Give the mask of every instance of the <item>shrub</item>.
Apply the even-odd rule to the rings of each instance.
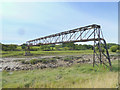
[[[24,64],[29,64],[29,61],[22,60],[21,63]]]
[[[58,61],[56,59],[52,58],[50,59],[44,58],[42,59],[32,59],[29,61],[22,60],[21,63],[24,64],[36,64],[40,62],[44,64],[51,63],[56,63]]]
[[[72,57],[69,57],[68,56],[64,58],[64,61],[69,61],[75,59],[71,56]]]
[[[56,59],[61,59],[63,57],[61,57],[60,57],[57,56],[52,58]]]
[[[102,46],[101,49],[103,53],[105,50]],[[97,47],[94,48],[96,49],[94,50],[99,51],[99,48]]]
[[[22,60],[21,63],[24,64],[25,64],[25,60]]]
[[[58,62],[57,61],[55,58],[51,58],[49,61],[49,62],[54,63]]]
[[[118,45],[115,45],[110,48],[110,49],[112,52],[116,52],[118,49]]]
[[[120,50],[115,51],[118,53],[120,53]]]
[[[21,63],[24,64],[37,64],[37,63],[42,61],[38,59],[37,59],[32,59],[29,61],[22,60]]]
[[[31,65],[32,64],[35,64],[39,61],[37,59],[33,59],[29,61]]]

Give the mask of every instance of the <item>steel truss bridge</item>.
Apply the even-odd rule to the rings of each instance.
[[[94,25],[90,25],[83,27],[77,28],[75,29],[62,32],[58,33],[43,37],[32,40],[27,41],[26,44],[29,46],[27,47],[34,46],[44,45],[53,44],[65,43],[74,42],[83,42],[92,41],[94,42],[93,49],[93,68],[95,64],[96,65],[97,65],[97,61],[98,62],[103,65],[107,66],[112,67],[109,54],[106,44],[106,42],[103,36],[103,35],[100,25],[92,24]],[[98,48],[97,50],[95,49]],[[104,48],[104,52],[103,50]]]

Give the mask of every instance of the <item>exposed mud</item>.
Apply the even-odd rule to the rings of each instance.
[[[2,70],[10,71],[25,70],[41,69],[48,68],[53,68],[62,67],[66,67],[70,66],[74,64],[86,63],[90,63],[91,65],[93,62],[93,55],[89,54],[91,55],[87,55],[71,56],[45,56],[30,58],[13,58],[15,57],[11,58],[13,57],[7,58],[1,58],[0,61],[2,68]],[[112,62],[113,59],[114,60],[118,60],[118,56],[112,55],[110,57]],[[96,62],[99,63],[99,60],[96,59]],[[33,60],[32,64],[31,61],[31,60]],[[33,61],[36,60],[36,62]]]

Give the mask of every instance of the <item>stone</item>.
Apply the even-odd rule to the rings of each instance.
[[[71,61],[70,59],[69,63],[73,63],[72,59]]]
[[[81,63],[83,61],[77,61],[77,63]]]
[[[45,65],[41,65],[40,68],[42,69],[47,67]]]

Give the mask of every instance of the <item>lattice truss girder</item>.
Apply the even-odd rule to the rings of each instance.
[[[75,29],[59,33],[51,35],[44,37],[39,38],[32,40],[26,42],[28,46],[42,45],[53,44],[63,43],[72,42],[82,42],[93,41],[94,43],[93,50],[94,48],[93,57],[93,66],[99,62],[104,65],[108,66],[108,64],[111,68],[111,63],[109,53],[106,46],[107,46],[106,43],[106,42],[103,36],[102,31],[100,27],[100,25],[92,24],[94,25],[90,25],[88,26],[82,27]],[[102,49],[104,49],[104,53],[103,51]],[[95,49],[98,48],[97,50]]]
[[[67,31],[55,34],[40,38],[28,41],[27,42],[28,45],[36,45],[45,44],[43,45],[50,44],[65,43],[68,42],[79,42],[92,41],[94,38],[94,32],[97,33],[99,33],[100,29],[100,26],[98,25],[90,25],[88,26],[79,28],[72,30]],[[96,38],[94,39],[98,39],[98,35],[100,34],[96,34]]]

